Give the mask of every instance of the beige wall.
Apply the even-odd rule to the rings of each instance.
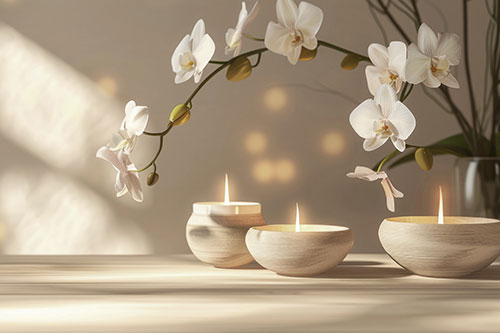
[[[370,154],[362,150],[362,141],[349,126],[348,117],[355,104],[369,97],[362,67],[349,73],[338,68],[343,55],[322,48],[314,61],[291,66],[284,57],[268,53],[249,79],[239,83],[227,82],[222,74],[211,82],[195,99],[191,122],[167,135],[165,148],[158,164],[161,180],[156,186],[145,190],[145,203],[137,204],[130,197],[116,198],[113,190],[114,174],[110,167],[94,157],[95,151],[120,124],[125,102],[132,99],[151,108],[150,130],[161,130],[173,106],[184,101],[195,86],[193,81],[175,86],[169,58],[177,44],[199,18],[203,18],[217,48],[214,59],[224,59],[224,36],[226,29],[234,25],[240,8],[240,1],[218,0],[214,1],[46,0],[3,0],[0,4],[0,93],[0,219],[7,228],[5,253],[177,253],[189,251],[183,234],[193,201],[222,200],[223,175],[229,173],[233,199],[261,201],[268,223],[292,223],[295,201],[301,204],[304,222],[339,224],[351,227],[356,237],[354,252],[380,252],[377,231],[380,221],[391,214],[385,208],[385,199],[380,185],[345,178],[345,174],[358,165],[372,166],[377,160],[392,150],[389,144]],[[311,1],[323,9],[325,18],[318,37],[364,54],[370,42],[384,42],[364,1],[317,1]],[[444,185],[447,214],[452,214],[451,174],[453,158],[437,159],[434,171],[425,173],[412,164],[390,172],[392,181],[406,196],[397,202],[397,214],[435,214],[437,185]],[[458,131],[455,120],[436,107],[418,88],[406,102],[417,118],[417,128],[410,141],[421,146]],[[453,0],[434,2],[421,0],[422,17],[436,30],[461,33],[461,2]],[[481,83],[486,15],[482,1],[471,3],[471,45],[474,77],[479,88]],[[268,20],[275,20],[274,1],[264,0],[258,17],[247,32],[263,37]],[[139,166],[147,163],[156,150],[157,140],[142,137],[135,158]],[[261,152],[249,152],[245,145],[249,133],[262,133],[268,143]],[[264,169],[293,169],[291,175],[255,177],[257,165]],[[325,153],[322,143],[328,133],[333,139],[333,154]],[[466,92],[464,88],[453,92],[458,104],[466,106]],[[398,40],[400,36],[389,26],[388,32],[390,40]],[[260,47],[258,42],[246,41],[245,49]],[[464,72],[461,66],[457,77],[465,88]],[[434,6],[438,6],[447,17],[445,23]],[[411,24],[406,24],[407,31],[415,38]]]

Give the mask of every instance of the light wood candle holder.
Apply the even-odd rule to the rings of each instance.
[[[232,202],[228,204],[216,202],[204,202],[193,204],[193,213],[188,221],[186,229],[186,237],[188,245],[195,256],[201,261],[215,266],[221,268],[231,268],[241,266],[250,263],[253,259],[248,250],[245,243],[245,235],[250,227],[255,226],[265,225],[266,223],[261,213],[261,205],[257,203],[245,202]]]
[[[341,262],[353,246],[353,234],[349,228],[340,226],[304,224],[300,226],[300,231],[295,231],[295,225],[287,224],[280,225],[269,225],[250,228],[246,236],[246,244],[254,259],[262,266],[281,275],[296,276],[314,276],[329,270]]]
[[[443,224],[437,224],[437,216],[410,216],[402,217],[387,218],[381,224],[379,230],[379,239],[386,252],[401,266],[418,275],[433,277],[458,277],[467,275],[485,268],[491,264],[500,254],[500,220],[484,218],[445,216]]]

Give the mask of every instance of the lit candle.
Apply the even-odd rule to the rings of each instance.
[[[211,264],[217,267],[226,268],[237,267],[249,263],[253,260],[245,244],[245,237],[246,233],[250,227],[264,225],[266,224],[261,212],[261,204],[256,202],[234,202],[230,201],[228,174],[225,174],[225,190],[223,202],[197,202],[193,204],[193,212],[186,226],[186,236],[188,244],[192,252],[200,261]]]
[[[298,276],[313,276],[324,272],[334,267],[343,260],[352,247],[353,243],[353,235],[349,228],[341,226],[313,224],[300,224],[300,216],[298,203],[296,203],[296,211],[295,224],[278,224],[252,227],[248,232],[246,238],[247,247],[256,261],[262,266],[281,275]]]
[[[409,216],[386,218],[379,227],[379,239],[386,252],[401,266],[418,275],[437,277],[460,277],[480,270],[490,265],[500,254],[500,220],[477,217],[445,216],[443,210],[443,194],[440,186],[438,216]]]
[[[228,176],[226,173],[225,178],[225,188],[224,201],[222,202],[212,201],[214,202],[198,202],[193,204],[193,212],[197,214],[208,215],[236,215],[261,214],[261,204],[256,202],[241,202],[243,201],[236,202],[230,202],[229,187],[229,183]]]

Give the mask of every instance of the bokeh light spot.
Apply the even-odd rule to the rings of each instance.
[[[278,181],[285,183],[290,182],[295,176],[295,166],[293,162],[291,160],[287,159],[284,159],[277,161],[275,165],[275,175]]]
[[[115,79],[111,77],[107,76],[103,76],[97,80],[97,84],[98,86],[106,95],[111,96],[115,96],[118,90],[118,85]]]
[[[264,102],[268,109],[272,111],[279,111],[283,109],[286,105],[287,103],[287,95],[284,89],[277,87],[273,87],[275,88],[271,88],[265,92],[264,97]]]
[[[271,181],[273,179],[274,171],[273,163],[271,161],[267,160],[259,160],[259,161],[255,163],[253,170],[253,175],[256,180],[261,183],[267,183]]]
[[[264,152],[267,146],[267,139],[265,135],[260,132],[251,132],[246,136],[245,141],[245,147],[249,153],[254,154],[256,154]]]
[[[322,149],[325,154],[334,156],[340,154],[344,151],[345,147],[345,141],[343,136],[337,132],[331,131],[324,135],[321,141],[321,145]]]

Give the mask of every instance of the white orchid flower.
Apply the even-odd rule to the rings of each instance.
[[[408,82],[414,84],[422,83],[430,88],[436,88],[443,84],[452,88],[459,88],[459,84],[455,77],[450,73],[451,66],[457,66],[460,62],[461,52],[460,39],[458,35],[451,33],[445,33],[436,35],[432,29],[427,24],[423,23],[418,30],[418,46],[412,43],[408,48],[408,57],[405,74]]]
[[[410,110],[402,103],[397,98],[395,91],[390,85],[383,84],[376,93],[374,99],[367,99],[352,111],[349,120],[351,125],[357,134],[364,139],[363,148],[367,151],[375,150],[381,146],[390,138],[396,148],[400,151],[404,151],[406,146],[405,141],[411,134],[416,126],[416,121]]]
[[[307,2],[301,2],[298,7],[293,0],[277,0],[276,7],[278,23],[272,22],[268,24],[265,36],[265,46],[270,50],[275,53],[286,56],[291,64],[296,64],[300,56],[301,48],[304,47],[310,50],[314,50],[317,46],[317,42],[316,35],[322,23],[323,17],[323,13],[320,8]]]
[[[225,53],[228,54],[234,51],[233,56],[234,58],[240,54],[242,46],[242,35],[244,31],[248,25],[256,16],[258,12],[259,8],[259,2],[257,1],[250,12],[251,13],[247,13],[246,4],[243,0],[242,7],[240,11],[237,24],[235,29],[230,28],[226,33],[226,41],[227,45],[225,49]]]
[[[376,180],[381,179],[381,184],[383,188],[384,192],[386,196],[386,204],[389,211],[394,212],[395,210],[395,203],[394,198],[401,198],[405,195],[396,189],[392,184],[388,176],[384,171],[376,172],[369,168],[362,166],[357,166],[353,172],[347,174],[347,177],[353,178],[357,178],[371,182]]]
[[[194,75],[195,84],[199,82],[203,72],[203,69],[207,66],[215,51],[215,43],[209,35],[205,33],[205,23],[201,18],[195,25],[191,34],[192,35],[186,35],[181,41],[173,53],[171,60],[172,69],[176,73],[175,82],[177,84],[187,81]]]
[[[116,133],[113,134],[112,141],[108,146],[111,150],[116,151],[123,149],[127,154],[131,153],[135,146],[137,136],[142,135],[147,125],[149,117],[149,111],[147,106],[137,106],[134,100],[130,100],[125,107],[125,117],[122,122],[120,130]]]
[[[143,202],[143,195],[142,186],[135,165],[131,162],[128,154],[123,151],[125,150],[114,151],[107,147],[101,147],[97,152],[96,157],[100,158],[110,163],[117,172],[115,184],[115,190],[117,194],[117,197],[120,197],[128,192],[131,194],[133,199],[139,202]]]
[[[369,57],[373,65],[366,66],[365,72],[369,90],[372,95],[375,95],[382,84],[389,84],[394,88],[396,92],[399,92],[404,81],[404,73],[406,61],[406,54],[407,50],[406,46],[403,42],[393,41],[388,47],[375,43],[370,44],[368,51]]]

